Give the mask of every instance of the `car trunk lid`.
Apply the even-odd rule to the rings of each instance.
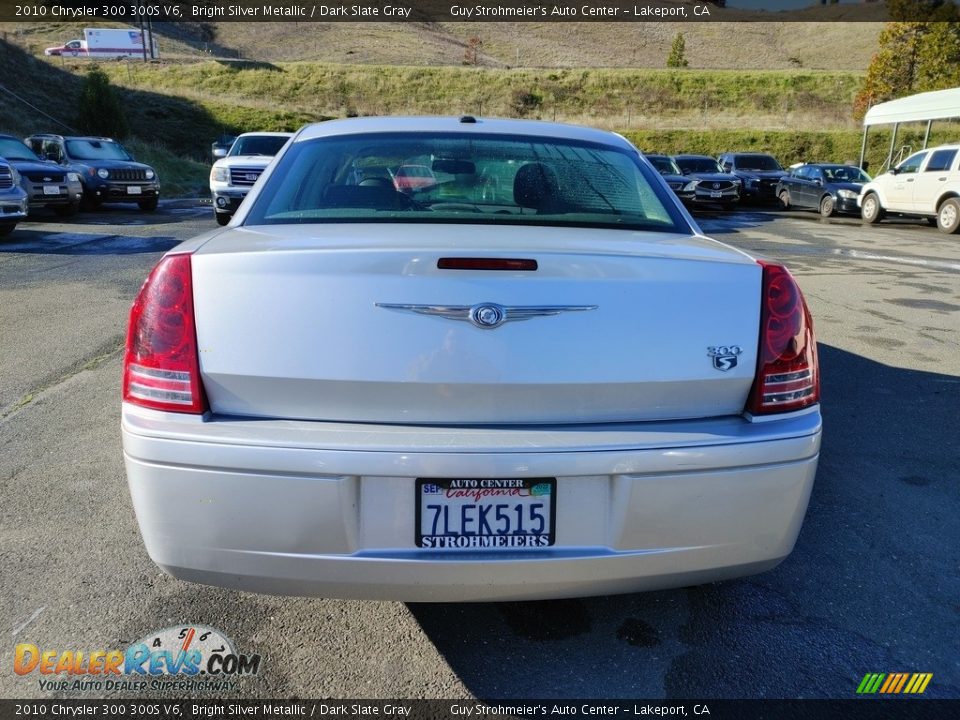
[[[389,224],[289,225],[235,229],[217,236],[195,253],[193,265],[197,333],[203,382],[213,412],[228,415],[332,421],[426,424],[534,424],[616,422],[722,416],[741,412],[753,381],[757,351],[761,270],[741,252],[702,237],[579,228]],[[443,259],[534,260],[537,269],[476,269],[468,263],[442,263]],[[486,328],[480,311],[492,308],[505,316]]]

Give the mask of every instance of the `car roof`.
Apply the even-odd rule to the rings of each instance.
[[[858,166],[850,164],[843,163],[829,162],[810,162],[804,163],[799,167],[809,166],[822,168],[825,167],[837,167],[854,168],[859,169]]]
[[[675,159],[707,159],[716,162],[715,158],[711,156],[707,155],[695,154],[680,154],[672,157]]]
[[[291,137],[295,134],[291,132],[261,131],[254,131],[240,134],[239,136],[235,136],[239,139],[243,137],[254,136],[287,137],[287,138]]]
[[[626,139],[615,133],[574,125],[542,121],[492,118],[475,118],[471,116],[455,117],[412,117],[372,117],[331,120],[306,126],[296,135],[295,142],[342,135],[377,133],[475,133],[479,135],[495,134],[533,136],[549,139],[562,139],[592,142],[637,151]]]
[[[27,139],[50,139],[67,141],[68,140],[89,140],[105,142],[112,142],[116,143],[119,142],[112,138],[99,136],[63,136],[55,134],[41,134],[29,135]]]

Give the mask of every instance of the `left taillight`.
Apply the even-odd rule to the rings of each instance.
[[[745,409],[754,415],[763,415],[797,410],[818,403],[820,398],[820,383],[817,350],[811,316],[799,287],[785,267],[779,264],[761,260],[762,278],[759,350],[757,374]]]
[[[149,275],[132,306],[130,314],[123,370],[123,400],[136,405],[172,412],[200,414],[206,410],[206,401],[200,379],[193,300],[191,255],[187,254],[172,254],[164,257]]]

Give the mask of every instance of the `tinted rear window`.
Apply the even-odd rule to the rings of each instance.
[[[704,157],[700,158],[695,157],[679,158],[675,159],[677,165],[684,171],[692,173],[722,173],[723,171],[719,164],[711,158]]]
[[[690,231],[671,197],[664,196],[650,169],[639,162],[637,152],[599,144],[519,136],[463,134],[386,133],[336,136],[294,143],[282,156],[243,224],[270,224],[336,222],[397,222],[590,226],[680,232]],[[403,178],[410,167],[423,167],[431,182],[413,184]]]
[[[738,170],[773,171],[778,171],[782,169],[779,163],[771,156],[759,154],[741,154],[735,156],[735,165]]]

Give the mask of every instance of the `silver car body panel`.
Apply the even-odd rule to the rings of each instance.
[[[479,225],[391,225],[387,235],[381,223],[232,228],[193,254],[194,294],[202,376],[212,410],[222,414],[335,421],[437,424],[615,422],[696,417],[740,413],[753,380],[758,342],[760,266],[739,252],[697,237],[576,228],[498,227],[495,236]],[[488,329],[440,317],[390,311],[381,305],[408,304],[470,307],[485,303],[519,307],[572,306],[597,309],[535,318]],[[517,252],[518,247],[540,264],[536,273],[440,270],[436,262],[442,256],[495,257]],[[734,370],[718,373],[707,351],[712,345],[737,345],[744,349]]]

